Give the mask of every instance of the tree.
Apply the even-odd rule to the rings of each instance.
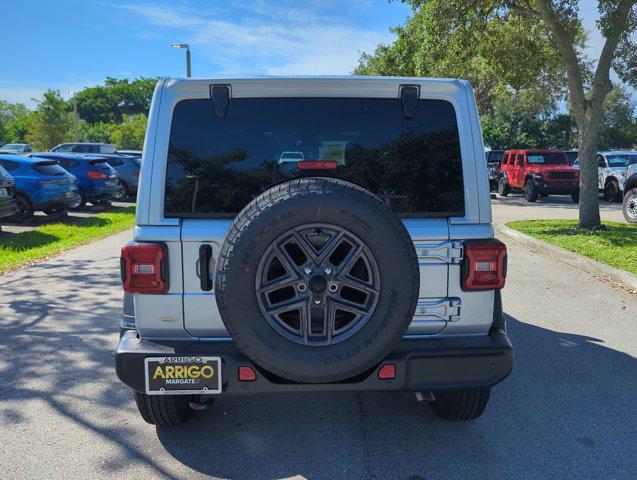
[[[416,13],[429,12],[428,18],[436,24],[450,25],[451,32],[477,29],[492,22],[506,24],[511,22],[536,27],[543,38],[549,34],[566,76],[570,110],[577,126],[581,169],[579,223],[580,227],[589,229],[600,225],[597,164],[595,160],[605,99],[614,87],[610,79],[610,68],[614,68],[620,79],[633,85],[637,85],[637,48],[630,35],[637,24],[636,0],[598,0],[599,24],[605,42],[595,66],[586,59],[583,50],[586,38],[578,13],[580,3],[576,0],[478,0],[471,2],[460,0],[403,0],[412,5]],[[514,72],[528,72],[526,63],[542,52],[531,50],[526,55],[509,57],[510,62],[502,72],[508,76],[507,70]],[[488,43],[501,41],[503,49],[508,49],[508,43],[495,36],[487,29],[483,40]],[[463,44],[467,48],[487,53],[489,57],[494,52],[479,45]],[[534,74],[540,78],[546,75],[546,70],[541,64]],[[442,44],[449,43],[450,39],[439,34],[437,41]]]
[[[147,119],[144,114],[136,114],[138,115],[129,116],[125,115],[122,123],[118,124],[112,125],[110,129],[110,140],[120,149],[134,149],[141,150],[143,147],[144,138],[146,129]]]
[[[539,21],[523,19],[516,15],[496,17],[485,14],[481,8],[471,9],[467,2],[440,0],[413,2],[413,16],[407,19],[405,25],[391,29],[398,37],[391,45],[381,45],[371,54],[362,54],[354,74],[445,77],[464,78],[470,80],[474,88],[479,110],[483,115],[490,113],[500,99],[525,92],[525,102],[534,101],[537,109],[553,106],[565,96],[565,72],[559,58],[559,53],[546,30]]]
[[[601,150],[614,148],[623,149],[627,149],[637,146],[637,116],[635,110],[635,104],[624,90],[616,86],[610,94],[605,99],[598,145]]]
[[[110,134],[113,124],[102,122],[92,124],[88,123],[82,119],[80,119],[79,126],[79,137],[81,142],[90,142],[111,143]]]
[[[37,150],[47,150],[60,143],[71,140],[72,134],[72,117],[68,110],[68,104],[61,96],[58,90],[49,89],[43,95],[42,99],[38,101],[37,109],[33,113],[26,139]]]
[[[30,121],[30,112],[24,104],[18,103],[12,103],[4,101],[0,101],[0,143],[25,143]]]
[[[149,109],[157,78],[151,78],[141,77],[133,80],[112,78],[108,77],[103,85],[86,88],[77,93],[78,111],[79,116],[89,123],[109,122],[120,123],[125,115],[147,114]]]

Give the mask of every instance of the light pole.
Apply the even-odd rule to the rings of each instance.
[[[189,44],[172,44],[171,47],[173,48],[186,49],[186,59],[187,77],[190,78],[191,76],[191,56],[189,48]]]
[[[77,103],[76,92],[70,92],[73,96],[74,119],[74,128],[75,142],[79,142],[78,121]]]

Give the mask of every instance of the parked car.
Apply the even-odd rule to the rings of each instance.
[[[511,190],[520,190],[524,192],[525,199],[530,202],[535,202],[539,196],[547,196],[551,194],[569,195],[576,204],[579,200],[579,168],[570,165],[564,152],[560,150],[507,150],[504,155],[498,182],[498,193],[505,198]]]
[[[117,150],[115,146],[111,144],[102,143],[80,142],[74,142],[70,143],[65,143],[58,145],[50,150],[51,152],[68,153],[116,153]]]
[[[600,192],[603,192],[605,199],[610,202],[621,201],[626,177],[626,170],[629,165],[637,162],[637,152],[621,151],[608,151],[604,152],[598,152],[597,156],[598,170],[598,176],[599,180],[598,185]]]
[[[30,145],[23,143],[8,143],[0,147],[0,153],[17,154],[15,155],[26,154],[31,153],[32,149]]]
[[[9,217],[13,217],[16,210],[14,199],[15,201],[15,182],[13,178],[1,165],[0,168],[0,221]]]
[[[577,159],[579,155],[579,154],[578,150],[568,150],[564,152],[570,164],[573,164]]]
[[[464,80],[379,77],[319,77],[208,81],[160,80],[151,103],[149,144],[142,165],[134,242],[122,248],[121,271],[127,309],[116,355],[116,375],[133,390],[140,416],[150,424],[171,425],[185,421],[220,395],[231,401],[242,395],[370,391],[413,392],[443,419],[470,420],[482,415],[493,387],[510,374],[514,352],[506,334],[500,292],[506,276],[506,246],[494,237],[478,114],[471,85]],[[279,177],[276,168],[282,152],[301,147],[316,176]],[[328,161],[319,155],[326,145],[339,145]],[[402,199],[389,205],[378,196],[384,191]],[[322,168],[333,172],[333,179],[320,175]]]
[[[141,159],[119,153],[117,154],[90,154],[86,155],[96,158],[102,158],[112,167],[116,170],[119,176],[119,184],[121,188],[115,198],[118,199],[127,199],[136,195],[139,178]]]
[[[142,153],[144,153],[140,150],[117,150],[117,153],[122,154],[136,158],[138,158],[141,162]]]
[[[626,221],[633,224],[637,224],[637,162],[633,161],[627,168],[624,186],[624,192],[622,210]]]
[[[491,191],[496,191],[498,186],[498,177],[504,151],[502,150],[487,150],[485,154],[487,165],[489,183]]]
[[[32,217],[35,211],[42,211],[48,214],[65,211],[80,202],[76,178],[54,161],[36,157],[11,155],[2,154],[0,158],[0,164],[13,178],[15,182],[15,196],[16,212],[14,217],[18,222]]]
[[[73,206],[73,209],[82,209],[88,201],[94,205],[102,203],[107,203],[114,199],[119,193],[120,189],[118,175],[116,171],[102,158],[97,158],[87,155],[67,153],[51,153],[50,152],[33,154],[33,158],[42,158],[51,160],[56,162],[65,169],[77,177],[79,200],[77,204]]]

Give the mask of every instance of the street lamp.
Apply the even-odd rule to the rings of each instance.
[[[191,76],[191,58],[190,54],[189,45],[187,44],[172,44],[171,47],[173,48],[186,49],[186,57],[187,77],[190,78]]]
[[[76,96],[76,92],[73,91],[69,93],[71,93],[73,97],[74,119],[74,128],[75,142],[79,142],[78,121],[77,100]]]

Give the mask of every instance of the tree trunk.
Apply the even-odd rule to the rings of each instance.
[[[599,208],[598,169],[596,157],[599,128],[594,125],[599,124],[599,118],[596,124],[594,121],[586,122],[584,128],[580,128],[579,149],[580,176],[579,221],[579,227],[589,229],[599,226],[601,222]]]

